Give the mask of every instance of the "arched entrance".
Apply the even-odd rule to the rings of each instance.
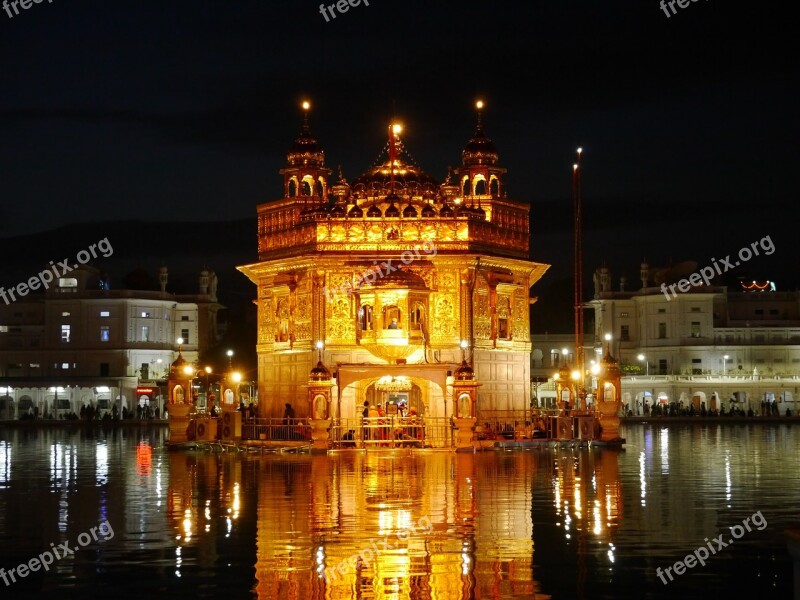
[[[388,437],[382,429],[379,434],[399,441],[409,434],[427,447],[448,447],[452,442],[452,428],[449,420],[453,414],[452,388],[448,383],[448,374],[454,370],[455,365],[437,364],[393,365],[339,365],[337,381],[339,385],[336,405],[332,410],[338,421],[339,435],[334,434],[333,440],[341,439],[359,445],[366,440],[374,446],[382,446],[371,433],[377,423],[379,406],[389,430]],[[393,429],[387,424],[391,421],[397,426]],[[364,409],[370,416],[364,421]]]

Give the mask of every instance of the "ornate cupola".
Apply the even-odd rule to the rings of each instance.
[[[459,178],[459,194],[465,198],[465,206],[469,198],[470,204],[480,206],[481,199],[496,198],[500,197],[502,192],[502,178],[507,170],[498,166],[499,155],[493,143],[486,135],[483,129],[482,116],[484,105],[483,100],[478,100],[476,104],[477,114],[477,124],[475,133],[469,141],[462,152],[462,165],[456,172]]]
[[[304,101],[302,105],[304,116],[302,131],[296,139],[287,154],[287,165],[279,171],[284,179],[285,198],[301,198],[305,208],[317,206],[325,202],[328,194],[328,178],[332,171],[324,166],[324,151],[310,132],[308,113],[310,109],[309,101]]]

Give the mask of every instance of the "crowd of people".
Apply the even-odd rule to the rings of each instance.
[[[635,415],[629,403],[624,406],[624,414],[629,417],[636,416],[695,416],[706,417],[729,416],[729,417],[780,416],[781,412],[776,402],[761,402],[761,409],[759,413],[750,408],[746,411],[732,403],[727,411],[723,403],[719,409],[707,409],[705,402],[701,402],[699,410],[692,404],[685,405],[682,401],[665,404],[653,404],[645,403],[644,406],[639,405]],[[787,407],[783,416],[791,417],[792,413],[791,409]]]

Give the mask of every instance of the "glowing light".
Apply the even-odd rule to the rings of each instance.
[[[562,355],[566,356],[568,353],[568,349],[565,347],[566,348],[562,348]]]
[[[465,340],[461,340],[460,345],[460,346],[462,349],[466,349],[468,346],[468,342]]]
[[[480,100],[479,99],[476,103],[476,107],[478,110],[482,110],[484,107],[484,101]]]
[[[311,106],[309,101],[304,101],[303,100],[302,105],[303,110],[307,111],[310,109],[310,105]]]
[[[394,123],[392,126],[392,133],[396,136],[398,136],[403,130],[403,126],[399,123]]]
[[[600,370],[600,365],[595,363],[591,366],[590,371],[593,375],[595,375],[599,374]]]
[[[606,335],[605,333],[604,339],[607,341],[611,341],[612,337],[613,336],[609,333],[607,333]]]
[[[234,372],[233,374],[232,372],[231,378],[233,382],[237,383],[241,382],[242,378],[242,374],[238,372]]]
[[[582,154],[582,149],[583,151],[582,147],[578,147],[577,150],[578,155]]]
[[[319,351],[320,350],[324,347],[324,342],[320,341],[317,341],[316,343],[316,347]]]
[[[184,343],[184,339],[182,337],[178,337],[180,338],[177,338],[177,343],[178,345],[182,345]]]
[[[207,374],[211,374],[212,372],[212,368],[210,366],[206,366],[205,369],[204,369]]]
[[[579,380],[581,375],[580,371],[576,370],[574,370],[571,372],[571,376],[573,380]]]
[[[187,375],[192,375],[194,372],[194,370],[192,366],[191,365],[187,365],[185,366],[184,367],[184,373]]]

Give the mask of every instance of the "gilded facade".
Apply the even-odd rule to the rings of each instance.
[[[530,356],[529,290],[549,266],[529,260],[529,203],[509,198],[505,190],[506,170],[499,165],[497,150],[484,131],[479,114],[477,129],[463,150],[461,163],[441,184],[423,171],[409,155],[396,124],[389,127],[388,142],[374,165],[350,182],[340,171],[334,181],[321,146],[311,134],[307,119],[280,172],[283,179],[283,196],[258,206],[258,263],[238,267],[257,285],[260,416],[281,417],[285,403],[292,403],[299,418],[310,415],[305,389],[311,369],[320,359],[335,375],[331,415],[344,418],[360,418],[364,402],[383,403],[399,400],[426,416],[449,417],[453,414],[451,374],[465,358],[472,365],[479,382],[478,409],[506,410],[526,408],[529,400]]]

